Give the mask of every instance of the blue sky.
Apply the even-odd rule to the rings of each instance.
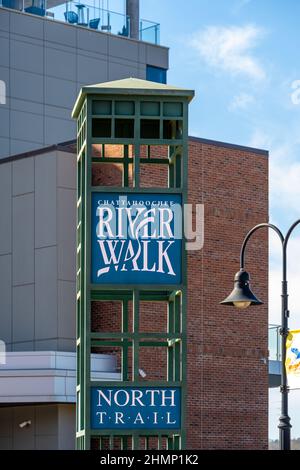
[[[299,30],[300,0],[191,0],[184,2],[177,0],[141,0],[141,17],[161,23],[161,44],[170,47],[170,69],[168,73],[168,83],[195,89],[196,97],[191,105],[190,120],[190,135],[268,149],[270,153],[270,219],[285,231],[291,223],[300,217],[300,34]],[[300,328],[300,226],[291,240],[289,261],[291,328]],[[281,275],[280,246],[275,237],[270,236],[270,323],[280,323],[280,285]],[[277,421],[280,410],[279,393],[277,389],[270,392],[270,438],[278,438]],[[289,397],[294,437],[300,437],[300,391],[290,391]]]

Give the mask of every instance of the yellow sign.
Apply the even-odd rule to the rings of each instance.
[[[286,363],[285,363],[288,382],[289,388],[293,389],[300,388],[300,330],[290,330],[286,342]]]

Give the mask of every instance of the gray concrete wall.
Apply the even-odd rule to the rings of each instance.
[[[0,173],[0,258],[0,339],[5,341],[8,351],[52,350],[71,351],[75,350],[75,316],[76,210],[76,155],[60,151],[55,151],[0,164]]]
[[[0,408],[0,450],[57,450],[73,450],[75,447],[75,405],[51,404],[53,405],[40,405],[8,407]],[[30,425],[22,428],[18,425],[26,421],[31,421]]]
[[[0,8],[0,80],[5,82],[7,95],[6,104],[0,104],[0,158],[40,148],[46,145],[62,142],[76,138],[75,131],[75,122],[69,117],[80,87],[84,85],[131,77],[146,79],[146,64],[168,68],[168,49],[119,36],[90,30],[45,18]],[[29,200],[25,203],[30,204]]]

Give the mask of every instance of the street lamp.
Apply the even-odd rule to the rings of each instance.
[[[253,305],[259,305],[263,303],[252,293],[250,286],[250,276],[245,270],[245,250],[248,242],[251,237],[258,229],[266,227],[270,228],[276,232],[281,240],[282,248],[282,289],[281,326],[280,330],[282,351],[281,362],[281,384],[280,388],[281,396],[281,414],[278,427],[279,428],[280,450],[290,450],[290,428],[291,430],[290,418],[288,414],[288,394],[289,390],[287,384],[287,378],[285,365],[286,359],[286,339],[288,335],[288,320],[289,316],[288,303],[287,263],[287,250],[288,242],[292,233],[296,226],[300,224],[300,218],[290,226],[285,238],[279,228],[272,224],[266,223],[258,224],[249,231],[244,240],[241,248],[240,257],[240,271],[236,273],[234,281],[234,289],[226,299],[221,302],[222,305],[233,305],[241,310]]]

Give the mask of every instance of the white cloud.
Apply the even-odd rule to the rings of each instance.
[[[247,109],[249,105],[253,103],[255,101],[253,96],[243,92],[235,96],[234,97],[232,101],[229,105],[228,107],[229,111],[234,111],[239,109],[243,110]]]
[[[254,48],[257,42],[264,34],[263,30],[253,25],[247,25],[242,27],[236,26],[225,27],[219,26],[208,26],[205,29],[194,34],[191,40],[191,46],[195,48],[206,63],[210,66],[227,71],[233,75],[244,75],[251,79],[261,80],[266,77],[265,71],[256,57],[252,55],[250,51]]]
[[[237,15],[239,15],[243,10],[245,8],[253,1],[251,0],[236,0],[236,3],[234,3],[231,9],[232,14]]]
[[[300,209],[299,205],[300,197],[300,162],[291,162],[288,157],[292,154],[292,150],[288,145],[284,145],[271,153],[270,170],[270,191],[271,211],[279,220],[278,225],[282,230],[284,235],[291,224],[300,218]],[[289,241],[288,250],[289,301],[291,314],[290,323],[293,328],[300,328],[300,262],[300,224],[295,230]],[[282,274],[282,256],[280,248],[280,244],[276,240],[276,245],[270,238],[270,285],[269,289],[270,301],[270,318],[277,316],[277,323],[281,321],[279,313],[280,311],[280,294]]]
[[[241,9],[249,4],[252,0],[238,0],[237,4],[234,6],[233,11],[234,13],[238,13]]]
[[[286,211],[291,214],[292,213],[300,217],[300,207],[299,203],[300,199],[300,162],[290,162],[290,164],[286,165],[274,158],[270,163],[270,195],[272,208],[275,210],[281,210]],[[288,157],[288,150],[284,152],[284,148],[280,150],[286,154]]]
[[[296,105],[300,105],[300,80],[294,80],[291,85],[292,90],[294,90],[291,94],[291,98],[292,104]]]
[[[255,129],[251,137],[249,142],[249,146],[257,148],[269,149],[272,145],[272,139],[267,133],[260,129]]]
[[[258,148],[264,148],[268,149],[270,154],[269,159],[270,202],[272,212],[281,213],[281,217],[288,215],[290,219],[300,218],[300,163],[299,159],[300,149],[300,139],[298,133],[298,126],[296,125],[296,130],[292,129],[286,135],[280,134],[280,130],[273,129],[273,137],[260,130],[255,131],[249,143],[250,146]]]

